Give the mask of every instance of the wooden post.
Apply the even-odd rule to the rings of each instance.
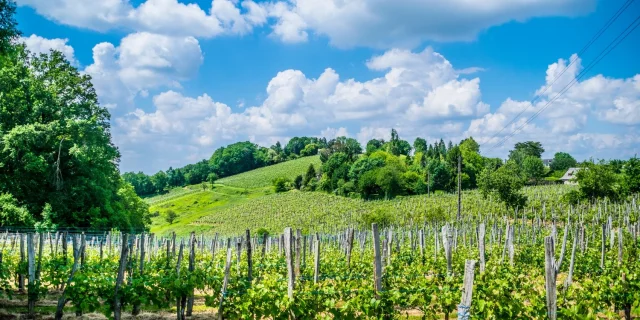
[[[472,300],[473,283],[474,277],[475,260],[466,260],[465,264],[465,268],[463,281],[462,296],[460,304],[458,306],[457,319],[462,320],[466,320],[470,319],[470,314],[469,312]]]
[[[139,271],[139,277],[142,277],[144,273],[145,255],[145,240],[144,233],[140,240],[141,241],[140,248],[140,252]],[[137,302],[133,305],[132,315],[136,316],[139,315],[140,311],[140,304],[141,303]]]
[[[442,236],[443,246],[445,251],[445,255],[447,262],[447,272],[450,276],[452,273],[452,237],[448,224],[442,227]]]
[[[624,228],[620,227],[618,229],[618,264],[620,265],[622,264],[623,256],[623,229]]]
[[[548,236],[544,238],[545,248],[545,278],[546,300],[548,316],[550,320],[555,320],[557,316],[556,315],[556,311],[557,307],[556,302],[557,295],[556,288],[556,271],[554,255],[554,245],[552,236]]]
[[[28,267],[28,318],[35,318],[35,304],[37,297],[36,277],[35,262],[35,251],[33,238],[34,234],[30,232],[27,235]]]
[[[458,157],[458,164],[457,185],[458,196],[457,211],[457,220],[460,220],[461,214],[461,154],[459,154]]]
[[[176,311],[177,319],[180,320],[184,320],[185,318],[185,312],[186,298],[183,296],[178,296],[176,299]],[[179,248],[178,256],[177,260],[176,269],[177,278],[180,279],[181,263],[182,263],[184,247],[184,242],[181,240]],[[175,246],[175,241],[174,244]]]
[[[247,256],[248,272],[247,277],[248,275],[248,282],[251,283],[252,279],[252,265],[253,267],[252,258],[252,253],[251,238],[250,231],[248,228],[246,231],[247,252]]]
[[[70,284],[73,280],[73,278],[78,268],[79,264],[79,256],[80,250],[78,242],[74,236],[73,240],[74,256],[73,264],[70,275],[66,282],[67,283],[62,284],[62,293],[58,300],[55,315],[55,320],[61,320],[63,316],[63,311],[65,304],[69,301],[66,297],[66,289]]]
[[[379,294],[382,290],[382,265],[380,247],[380,239],[378,227],[377,223],[373,223],[372,226],[373,239],[374,251],[374,288],[376,293],[376,297],[379,297]]]
[[[189,274],[193,274],[195,270],[195,261],[196,237],[195,232],[191,232],[190,241],[190,245],[189,264],[188,268]],[[194,297],[194,293],[193,288],[189,293],[188,298],[187,296],[186,316],[191,316],[193,311]]]
[[[19,241],[20,251],[20,262],[23,263],[25,262],[25,241],[24,234],[20,234],[19,236],[20,242]],[[19,271],[18,274],[19,291],[24,293],[25,285],[25,280],[24,275],[23,273]]]
[[[347,267],[350,268],[351,254],[352,254],[354,235],[354,230],[353,228],[349,228],[347,232]]]
[[[320,258],[320,238],[318,234],[316,234],[314,246],[314,258],[315,256],[314,265],[314,283],[318,283],[319,278]]]
[[[295,284],[295,278],[293,258],[293,233],[291,227],[287,227],[284,231],[284,249],[286,258],[288,281],[288,295],[289,299],[293,299],[293,295]]]
[[[601,244],[601,253],[600,268],[603,269],[604,269],[604,265],[606,241],[606,225],[604,224],[602,225]]]
[[[295,279],[299,279],[301,275],[301,240],[302,236],[301,229],[297,229],[296,232],[295,240],[294,246],[295,244]]]
[[[117,277],[115,286],[114,295],[114,320],[121,320],[121,312],[122,304],[121,297],[119,293],[119,289],[122,284],[124,280],[124,276],[125,270],[127,264],[128,252],[128,234],[122,234],[121,252]]]
[[[481,222],[478,228],[478,242],[480,267],[480,271],[482,274],[485,270],[485,224]]]
[[[576,233],[574,236],[571,255],[570,262],[569,272],[564,285],[564,290],[568,290],[567,289],[572,283],[572,277],[574,269],[574,265],[576,248],[577,244],[578,236],[578,232],[581,228],[580,227],[576,227]]]
[[[220,301],[218,311],[218,319],[223,320],[223,303],[224,299],[227,294],[227,288],[229,281],[231,261],[232,261],[231,239],[227,239],[227,253],[224,274],[223,285],[220,296]]]

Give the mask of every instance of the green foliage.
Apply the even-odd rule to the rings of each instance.
[[[570,154],[563,152],[557,152],[554,156],[552,163],[550,165],[550,169],[553,171],[559,171],[566,172],[569,168],[576,167],[577,162]]]
[[[401,176],[402,172],[398,166],[387,165],[377,170],[377,174],[376,183],[384,193],[387,200],[394,196],[400,193],[402,189],[403,181]]]
[[[527,156],[524,160],[522,164],[522,171],[526,178],[528,180],[536,182],[544,176],[545,172],[545,168],[543,163],[541,159],[537,157],[531,156]]]
[[[380,208],[364,213],[360,217],[360,221],[361,227],[366,229],[370,228],[373,223],[377,224],[379,229],[383,229],[389,227],[394,223],[395,219],[394,215],[388,211]]]
[[[0,0],[0,55],[5,53],[11,48],[12,44],[20,35],[20,33],[17,28],[17,23],[14,18],[16,7],[14,0]]]
[[[279,177],[273,180],[273,186],[274,190],[276,193],[285,192],[291,190],[292,184],[291,180],[285,177]]]
[[[520,191],[524,185],[524,181],[520,176],[515,162],[510,161],[506,164],[495,171],[492,171],[485,169],[481,172],[478,181],[479,189],[486,198],[491,194],[496,194],[502,203],[503,203],[507,206],[505,207],[514,209],[520,207],[525,207],[528,198],[520,192]]]
[[[385,142],[383,139],[372,139],[368,141],[366,147],[366,154],[369,155],[376,151],[381,150]]]
[[[267,164],[265,160],[259,153],[259,147],[255,144],[247,141],[245,142],[239,142],[223,147],[217,149],[210,158],[209,163],[214,171],[221,177],[225,177],[237,174],[261,167]]]
[[[626,186],[630,192],[635,193],[640,193],[640,159],[638,159],[636,155],[634,157],[628,160],[625,164],[623,168],[625,182]]]
[[[384,166],[384,160],[380,158],[376,158],[367,156],[363,156],[356,160],[350,168],[348,175],[349,179],[357,182],[362,174],[375,169]]]
[[[434,191],[436,190],[449,191],[453,188],[451,184],[453,175],[450,168],[446,164],[445,162],[439,161],[431,161],[428,166],[429,176],[430,189]]]
[[[177,218],[178,216],[175,211],[174,211],[170,209],[168,210],[167,210],[164,217],[166,222],[170,224],[174,224],[173,223]]]
[[[61,52],[32,56],[21,46],[15,46],[0,56],[0,142],[0,193],[8,193],[31,214],[31,221],[55,224],[64,227],[144,229],[143,220],[127,214],[138,211],[131,209],[128,195],[123,196],[120,192],[122,182],[117,167],[120,155],[111,140],[109,111],[98,104],[98,98],[88,75],[82,74],[66,60]],[[1,1],[2,41],[6,40],[7,27],[13,25],[11,3]],[[25,219],[12,219],[20,224],[27,223]],[[46,219],[41,215],[47,211]]]
[[[576,174],[577,181],[583,198],[594,200],[594,199],[607,198],[613,201],[617,201],[624,196],[624,191],[618,177],[614,172],[612,167],[603,162],[597,164],[595,163],[585,162],[584,166]]]
[[[309,164],[309,165],[303,179],[302,185],[306,188],[311,186],[311,182],[316,180],[316,171],[313,165],[314,164]],[[313,189],[310,190],[313,191]]]
[[[0,227],[13,226],[32,226],[34,222],[28,210],[24,206],[19,206],[17,200],[10,194],[5,193],[0,195]]]
[[[302,186],[303,178],[303,176],[301,175],[297,175],[299,176],[296,176],[293,182],[293,184],[294,188],[300,190]]]
[[[315,155],[317,154],[319,149],[318,145],[314,143],[309,143],[311,144],[306,145],[304,149],[301,151],[300,152],[300,156],[310,156]]]
[[[395,129],[391,129],[391,137],[390,141],[385,144],[385,150],[389,153],[396,156],[403,155],[408,155],[411,150],[411,145],[407,141],[399,139],[398,133]]]
[[[542,154],[545,150],[540,142],[529,141],[525,142],[519,142],[515,144],[514,149],[510,151],[509,158],[511,159],[515,153],[520,153],[522,154],[517,156],[521,156],[523,161],[525,157],[530,156],[541,158]],[[516,162],[519,163],[521,162]]]
[[[426,140],[422,138],[418,137],[414,140],[413,146],[415,154],[416,153],[422,152],[420,153],[426,153],[428,150],[428,148]]]

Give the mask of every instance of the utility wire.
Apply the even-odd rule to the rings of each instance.
[[[519,132],[521,129],[532,121],[541,113],[563,94],[567,91],[581,79],[597,64],[613,50],[633,32],[640,24],[640,16],[639,16],[630,24],[604,49],[599,54],[594,61],[593,61],[569,83],[539,110],[530,117],[530,118],[504,138],[489,149],[490,150],[503,146],[506,141]]]
[[[577,59],[573,59],[552,81],[552,82],[545,86],[543,90],[535,96],[523,110],[522,110],[514,117],[501,129],[493,135],[485,142],[481,143],[480,146],[482,146],[490,141],[501,133],[510,125],[514,122],[538,100],[549,88],[553,86],[558,79],[574,64]],[[592,44],[600,38],[600,37],[619,17],[635,0],[627,0],[609,20],[605,24],[577,54],[578,58],[579,57],[590,48]]]

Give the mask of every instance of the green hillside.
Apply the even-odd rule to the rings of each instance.
[[[313,164],[317,169],[321,164],[319,156],[310,156],[284,162],[270,166],[260,168],[232,176],[223,178],[217,181],[219,183],[228,186],[240,188],[261,188],[271,186],[273,179],[280,177],[285,177],[292,180],[298,175],[304,174],[308,168],[309,164]]]

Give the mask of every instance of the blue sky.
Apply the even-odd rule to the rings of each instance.
[[[524,1],[490,0],[468,4],[461,0],[397,0],[393,2],[378,0],[301,0],[243,1],[113,0],[98,2],[84,0],[18,0],[18,20],[24,41],[34,53],[60,49],[79,70],[92,76],[101,103],[111,109],[113,138],[122,152],[121,171],[154,172],[208,158],[216,147],[247,139],[266,146],[299,135],[327,136],[348,135],[364,143],[371,138],[387,137],[394,126],[402,138],[412,141],[416,136],[457,141],[470,135],[480,142],[485,155],[504,157],[516,141],[541,140],[550,158],[556,151],[568,151],[578,158],[626,158],[640,152],[640,91],[639,28],[530,123],[524,122],[553,98],[617,36],[639,16],[640,3],[632,3],[613,24],[582,56],[574,56],[625,2],[621,0],[540,0]],[[497,143],[507,136],[512,136],[502,145]],[[533,107],[527,102],[536,97]]]

